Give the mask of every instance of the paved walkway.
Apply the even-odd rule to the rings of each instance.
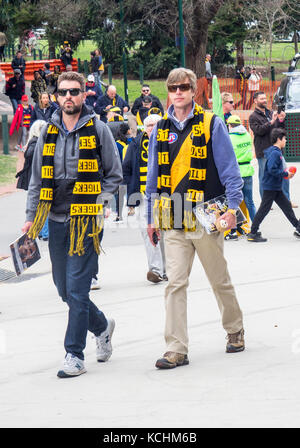
[[[225,249],[230,271],[244,315],[247,347],[244,353],[225,354],[225,333],[221,326],[218,308],[199,261],[195,260],[190,279],[188,313],[190,345],[190,365],[170,371],[158,371],[154,366],[155,360],[164,353],[164,284],[153,285],[146,281],[146,257],[139,230],[135,226],[135,217],[130,218],[131,227],[111,223],[106,229],[103,244],[105,255],[100,256],[100,277],[102,289],[91,293],[92,300],[108,315],[116,319],[116,328],[113,340],[114,351],[109,363],[99,364],[95,358],[95,342],[89,334],[85,353],[87,373],[77,378],[61,381],[55,376],[64,356],[63,341],[67,318],[67,307],[58,297],[51,278],[51,269],[46,242],[41,243],[42,259],[20,277],[0,284],[0,397],[0,427],[157,427],[299,427],[300,397],[300,303],[299,299],[300,281],[299,264],[300,244],[292,235],[293,230],[275,205],[273,210],[262,226],[262,233],[270,240],[265,244],[250,244],[244,239],[237,242],[226,242]],[[18,236],[24,219],[25,191],[0,197],[0,253],[7,252],[8,244]],[[300,205],[300,174],[292,182],[292,199]],[[11,259],[1,261],[0,268],[11,269]],[[258,205],[258,192],[255,184],[255,198]]]

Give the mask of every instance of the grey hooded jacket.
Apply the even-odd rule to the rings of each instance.
[[[91,118],[95,119],[95,124],[99,142],[97,152],[99,171],[101,176],[102,202],[107,199],[116,192],[123,179],[121,162],[115,142],[111,133],[107,126],[102,122],[96,119],[95,114],[83,106],[81,114],[76,126],[70,133],[66,132],[62,124],[61,110],[57,110],[50,119],[50,123],[55,125],[59,130],[56,146],[54,160],[54,186],[53,199],[49,218],[58,222],[64,222],[68,220],[73,188],[77,175],[79,151],[79,139],[78,130],[84,126]],[[43,146],[46,138],[47,125],[45,125],[40,134],[34,154],[32,166],[32,173],[28,191],[26,211],[26,221],[33,221],[35,216],[38,203],[41,186],[41,174]]]

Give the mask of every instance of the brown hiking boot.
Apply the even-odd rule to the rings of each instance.
[[[175,368],[175,367],[189,364],[189,361],[187,355],[169,351],[170,352],[166,352],[163,356],[163,358],[157,360],[155,366],[160,369],[170,369]]]
[[[229,353],[239,352],[244,350],[245,349],[244,336],[244,329],[242,329],[238,332],[233,334],[227,334],[227,337],[228,341],[226,347],[226,352]]]

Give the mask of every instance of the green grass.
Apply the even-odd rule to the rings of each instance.
[[[0,185],[7,185],[13,183],[16,179],[15,180],[16,170],[17,158],[16,156],[8,155],[0,155]]]
[[[278,43],[274,43],[272,50],[272,62],[276,69],[282,70],[284,71],[288,69],[289,62],[295,54],[294,46],[293,43],[283,42]],[[269,49],[268,46],[261,45],[258,49],[258,53],[259,54],[255,55],[255,50],[251,48],[250,44],[246,42],[244,46],[245,65],[253,65],[253,63],[258,66],[267,66],[268,53]],[[236,56],[235,51],[232,55],[234,57]]]
[[[151,93],[159,98],[164,106],[167,98],[167,92],[165,86],[165,81],[159,80],[145,80],[144,82],[150,85]],[[137,97],[141,95],[141,83],[137,80],[128,80],[128,91],[129,101],[131,105]],[[124,91],[124,83],[123,79],[112,78],[112,84],[116,86],[118,94],[123,98],[125,98]],[[108,82],[107,76],[104,75],[104,82]]]

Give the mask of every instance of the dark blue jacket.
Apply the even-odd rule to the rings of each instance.
[[[91,90],[95,92],[96,94],[93,96],[87,96],[85,102],[85,104],[89,106],[94,110],[95,104],[99,98],[103,96],[103,93],[100,87],[94,83],[94,86],[91,87],[86,85],[86,90],[87,92]]]
[[[36,104],[34,108],[31,117],[30,127],[36,120],[42,120],[46,122],[48,122],[52,116],[53,113],[59,108],[58,104],[54,103],[55,102],[50,102],[50,106],[44,110],[40,108],[38,104]]]
[[[100,97],[99,97],[94,108],[95,112],[100,115],[101,122],[102,121],[106,123],[107,121],[106,112],[104,112],[104,111],[108,105],[112,105],[113,104],[113,100],[107,96],[107,94],[104,95]],[[130,109],[129,104],[122,98],[118,95],[117,94],[115,98],[116,100],[115,106],[121,107],[120,108],[123,115],[123,108],[127,107],[129,112]]]
[[[141,147],[140,145],[143,133],[139,133],[130,143],[127,150],[122,166],[123,170],[123,184],[127,185],[127,198],[130,199],[130,195],[136,193],[140,193],[140,157]],[[139,206],[139,201],[131,204],[128,200],[128,206]]]
[[[263,190],[280,191],[282,190],[282,186],[283,178],[287,176],[288,172],[283,170],[283,160],[282,151],[276,146],[272,146],[264,150],[264,157],[267,159],[266,162],[262,183]]]

